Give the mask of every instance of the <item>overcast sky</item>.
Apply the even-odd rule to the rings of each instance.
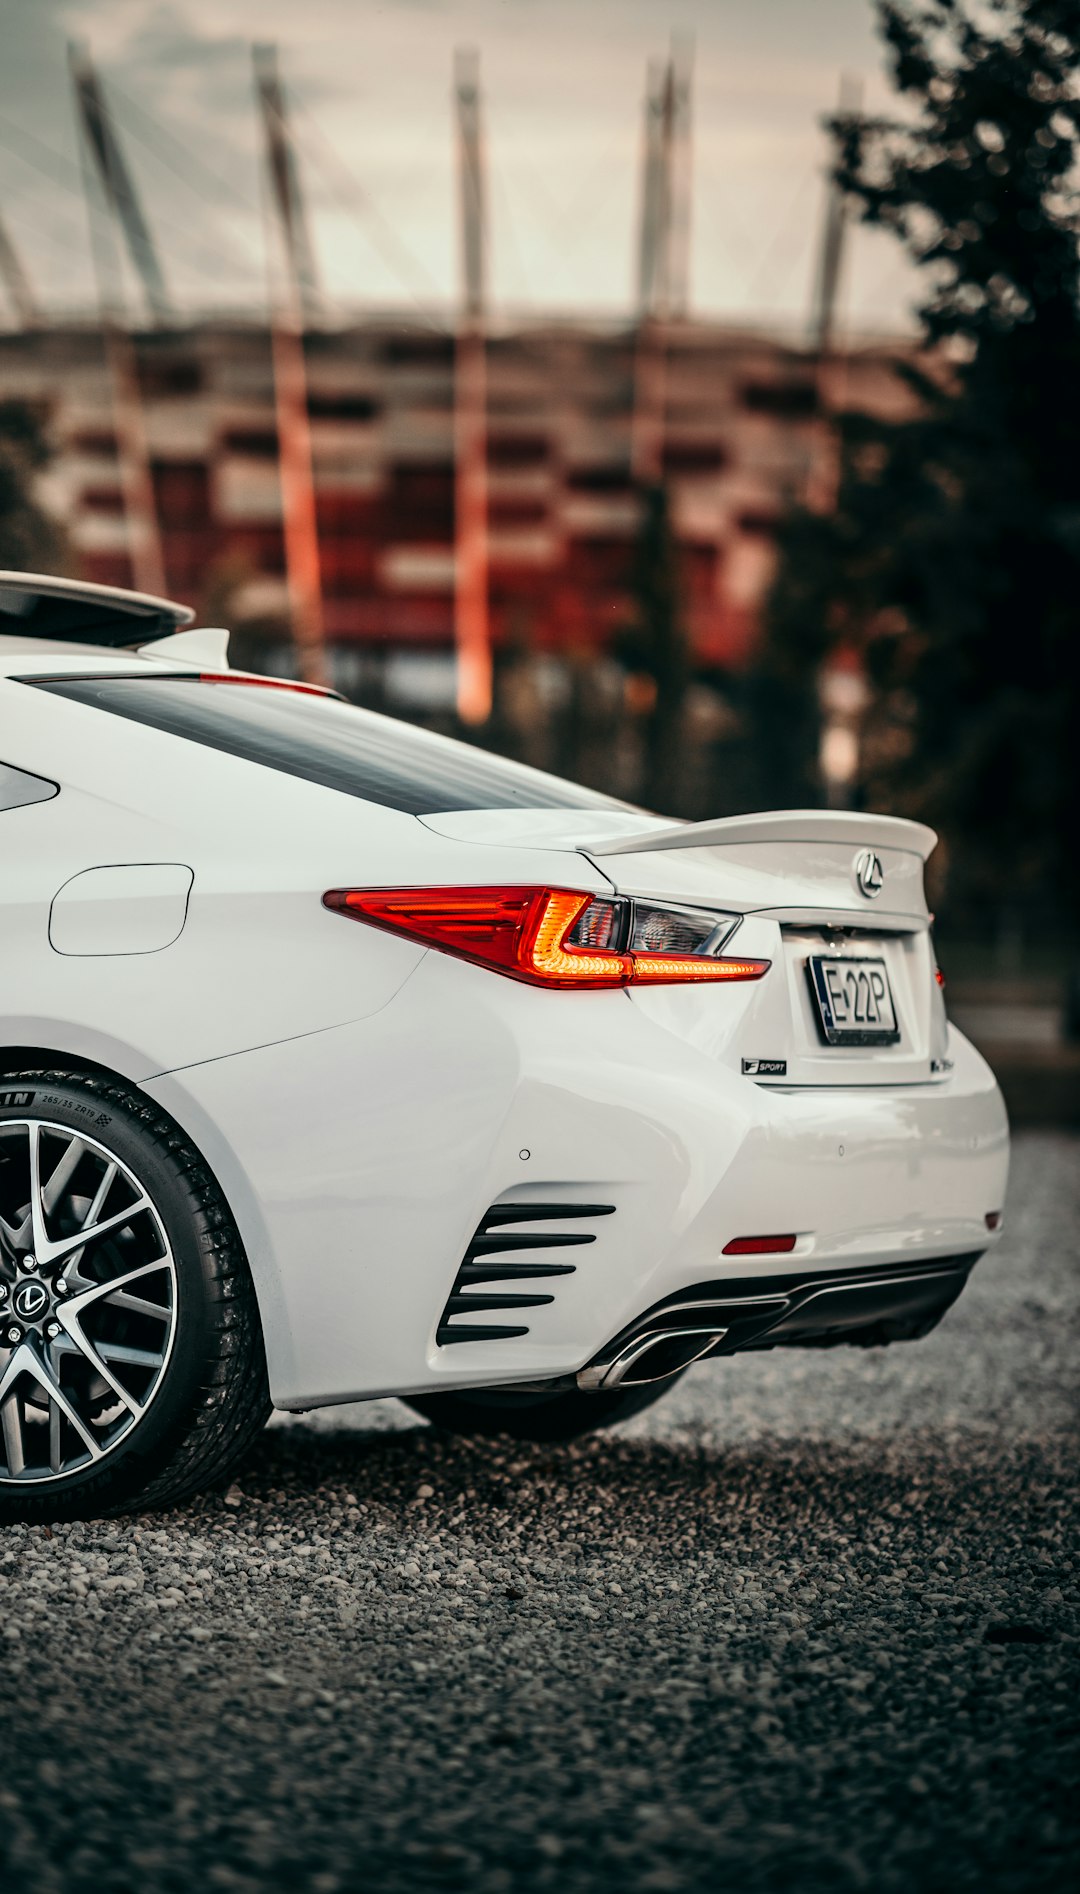
[[[260,303],[266,288],[250,40],[277,40],[293,109],[320,273],[332,308],[404,306],[454,297],[458,269],[450,92],[454,47],[473,44],[481,54],[490,168],[491,280],[499,312],[590,311],[617,316],[631,309],[640,165],[640,124],[646,60],[666,53],[673,32],[695,42],[692,303],[698,313],[799,324],[807,315],[822,215],[825,144],[819,119],[834,104],[841,70],[862,78],[869,109],[888,103],[870,0],[465,0],[0,0],[0,207],[43,304],[88,304],[92,281],[66,70],[66,40],[88,41],[109,91],[176,303],[183,308]],[[912,278],[887,237],[858,231],[851,246],[843,312],[853,327],[893,328],[907,322]]]

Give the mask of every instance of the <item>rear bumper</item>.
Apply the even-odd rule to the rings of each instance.
[[[163,1075],[144,1085],[183,1125],[214,1169],[240,1224],[258,1290],[274,1401],[290,1408],[385,1395],[575,1377],[657,1304],[706,1284],[766,1283],[778,1273],[777,1257],[723,1257],[731,1238],[781,1230],[798,1239],[781,1268],[811,1283],[863,1270],[973,1256],[993,1243],[984,1218],[1004,1205],[1008,1147],[1006,1115],[992,1073],[961,1035],[953,1034],[949,1079],[920,1085],[782,1089],[758,1085],[654,1020],[621,993],[554,994],[516,984],[433,952],[383,1011],[354,1024]],[[558,1274],[528,1283],[529,1307],[476,1311],[475,1290],[517,1293],[518,1283],[460,1281],[493,1208],[566,1207],[553,1224],[514,1218],[519,1236],[551,1229],[575,1235]],[[446,1343],[446,1315],[454,1294],[470,1298],[459,1320],[514,1332]],[[610,1206],[610,1213],[575,1223],[574,1206]],[[716,995],[717,1007],[739,1005],[739,991]]]

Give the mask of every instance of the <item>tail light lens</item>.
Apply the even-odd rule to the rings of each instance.
[[[720,958],[716,949],[734,930],[738,916],[659,907],[561,889],[522,887],[332,890],[323,897],[325,906],[333,911],[438,948],[482,966],[535,985],[563,988],[623,987],[633,984],[758,980],[769,968],[769,960]]]

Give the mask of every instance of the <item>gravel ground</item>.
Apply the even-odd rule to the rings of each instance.
[[[1075,1886],[1078,1770],[1075,1379],[1080,1138],[1034,1133],[1018,1141],[1007,1238],[933,1337],[883,1352],[779,1352],[694,1370],[661,1405],[622,1428],[567,1449],[505,1449],[454,1442],[388,1402],[274,1424],[229,1495],[142,1520],[2,1533],[0,1850],[8,1894],[280,1889],[315,1894],[436,1890],[798,1890],[1042,1890]]]

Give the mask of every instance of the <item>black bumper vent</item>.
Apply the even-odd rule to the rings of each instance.
[[[515,1203],[493,1205],[482,1219],[461,1264],[437,1330],[437,1345],[518,1337],[529,1333],[527,1325],[477,1319],[498,1311],[515,1311],[551,1304],[555,1296],[529,1289],[521,1293],[511,1285],[575,1273],[574,1263],[541,1259],[526,1252],[553,1252],[595,1242],[595,1232],[571,1230],[523,1230],[514,1226],[538,1223],[567,1223],[614,1214],[614,1204]]]

